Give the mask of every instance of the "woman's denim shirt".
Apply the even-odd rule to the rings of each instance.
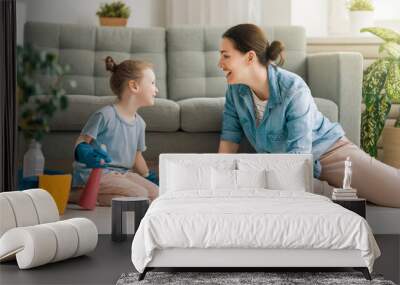
[[[339,139],[345,134],[340,124],[331,122],[319,112],[308,87],[301,77],[269,63],[268,67],[269,89],[269,99],[262,119],[257,127],[251,90],[247,85],[239,84],[229,85],[226,94],[226,99],[223,116],[221,139],[239,144],[244,134],[258,153],[312,153],[315,161],[314,168],[314,176],[319,178],[321,169],[319,162],[320,156],[324,153]]]

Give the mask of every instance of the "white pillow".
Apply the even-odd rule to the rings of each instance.
[[[212,168],[212,189],[215,190],[221,189],[230,190],[236,190],[236,184],[237,186],[236,179],[236,170],[226,169],[220,169]]]
[[[218,169],[212,168],[212,190],[237,190],[243,188],[267,188],[266,171],[264,170],[259,171],[255,170],[230,170]]]
[[[167,191],[177,191],[194,190],[210,191],[212,190],[211,179],[211,168],[220,169],[234,169],[236,165],[236,161],[232,160],[218,159],[220,160],[196,159],[192,160],[184,159],[176,159],[167,163],[167,172],[168,176],[166,180]]]
[[[283,169],[271,169],[267,170],[267,188],[273,190],[301,191],[307,191],[308,180],[305,174],[304,166],[305,167],[304,163],[299,163],[295,164],[290,168],[282,170]]]
[[[266,174],[267,188],[273,190],[305,191],[309,188],[310,183],[309,178],[310,174],[310,170],[305,160],[298,160],[289,158],[285,159],[273,160],[265,158],[267,159],[238,159],[238,170],[246,170],[255,171],[261,169],[266,169]]]
[[[168,172],[167,187],[169,191],[181,191],[197,189],[211,189],[211,167],[203,166],[188,165],[173,163],[169,163],[168,168]]]
[[[267,180],[266,171],[264,170],[256,171],[258,170],[236,170],[237,182],[237,187],[240,188],[267,188]]]

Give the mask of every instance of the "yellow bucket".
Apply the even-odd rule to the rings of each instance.
[[[72,176],[68,174],[69,175],[39,175],[39,187],[49,192],[52,196],[55,201],[59,211],[59,215],[63,215],[68,201],[69,195],[71,188],[71,184]]]

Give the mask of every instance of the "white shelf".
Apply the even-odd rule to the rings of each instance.
[[[338,37],[334,36],[329,36],[331,37],[311,37],[307,38],[307,44],[310,45],[378,45],[384,42],[380,39],[376,37],[372,36],[359,37],[349,36],[342,36]]]

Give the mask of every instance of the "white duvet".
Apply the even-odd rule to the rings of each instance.
[[[249,189],[240,191],[221,193],[217,198],[214,194],[209,196],[204,193],[200,196],[197,191],[192,191],[166,193],[154,201],[141,222],[132,244],[132,261],[136,269],[141,273],[152,258],[155,249],[176,248],[248,248],[299,249],[359,249],[367,267],[372,271],[374,260],[380,255],[380,251],[373,236],[370,228],[366,220],[354,213],[341,207],[325,197],[305,192],[293,191],[274,191]]]

